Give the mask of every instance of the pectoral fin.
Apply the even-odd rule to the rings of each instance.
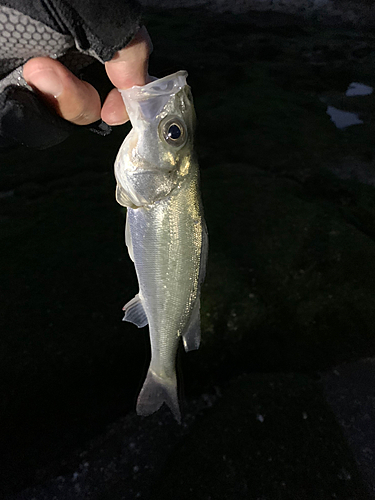
[[[115,197],[117,202],[121,205],[125,207],[130,207],[134,208],[134,205],[130,199],[127,195],[125,191],[118,182],[116,188]]]
[[[131,259],[134,263],[134,255],[132,241],[130,229],[130,225],[128,219],[128,210],[127,212],[125,228],[125,242],[128,249],[128,252]]]
[[[140,294],[136,294],[134,298],[129,301],[123,308],[125,312],[125,317],[124,315],[123,321],[127,321],[132,323],[141,328],[147,325],[148,321],[147,316],[145,312]]]
[[[193,350],[199,349],[201,335],[200,332],[200,299],[198,294],[192,313],[191,318],[186,330],[182,336],[184,348],[186,352]]]

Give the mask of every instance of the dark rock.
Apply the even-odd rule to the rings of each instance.
[[[27,182],[18,187],[14,191],[16,196],[20,196],[26,198],[33,199],[43,195],[44,194],[48,192],[48,188],[42,185],[35,182]]]
[[[360,59],[364,58],[370,55],[374,50],[372,47],[366,46],[354,50],[352,53],[353,57]]]
[[[225,391],[222,398],[191,430],[189,434],[172,453],[160,474],[160,478],[153,489],[151,497],[156,500],[174,497],[185,499],[246,499],[250,498],[312,500],[319,498],[332,498],[365,500],[369,498],[335,418],[325,402],[319,382],[300,375],[269,374],[242,377],[230,384]]]

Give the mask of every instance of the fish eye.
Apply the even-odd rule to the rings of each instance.
[[[187,138],[186,127],[184,123],[178,117],[175,117],[164,120],[160,123],[160,134],[163,139],[170,145],[177,147],[182,147],[186,142]]]
[[[169,128],[167,134],[168,139],[175,140],[179,139],[181,136],[182,132],[180,128],[177,124],[171,124]]]

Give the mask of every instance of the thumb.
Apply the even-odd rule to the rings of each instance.
[[[114,57],[109,61],[104,64],[109,78],[115,87],[120,89],[129,88],[135,85],[145,85],[148,75],[148,62],[149,56],[152,51],[152,42],[144,25],[137,33],[130,44],[116,53]]]
[[[121,96],[117,89],[122,89],[129,88],[135,85],[141,86],[149,82],[148,71],[148,62],[149,56],[152,51],[152,42],[145,27],[142,27],[130,43],[123,49],[117,52],[111,60],[105,63],[105,67],[109,78],[115,87],[108,95],[102,107],[101,114],[103,121],[110,125],[118,125],[124,123],[129,119]]]

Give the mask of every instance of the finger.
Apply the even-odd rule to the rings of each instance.
[[[149,56],[152,50],[152,44],[146,28],[142,27],[130,43],[123,49],[117,52],[111,60],[105,63],[106,70],[109,78],[115,87],[122,89],[129,88],[135,85],[145,85],[148,74],[148,62]]]
[[[129,119],[129,117],[125,107],[123,99],[120,93],[117,88],[111,90],[106,99],[103,105],[101,113],[101,117],[103,121],[112,126],[119,125],[126,123]],[[147,75],[146,84],[156,79]]]
[[[101,115],[103,121],[110,125],[119,125],[124,123],[129,120],[122,98],[117,88],[125,89],[137,85],[143,85],[149,81],[148,68],[148,62],[149,56],[152,50],[152,43],[145,27],[142,27],[129,45],[116,53],[112,60],[105,63],[105,66],[108,76],[115,87],[108,95],[103,105]]]
[[[129,118],[124,105],[122,97],[119,91],[115,87],[108,95],[103,105],[101,113],[101,119],[109,125],[119,125],[128,122]]]
[[[81,80],[76,77],[64,66],[56,60],[46,57],[37,57],[29,60],[24,66],[23,71],[23,75],[25,79],[56,112],[65,119],[79,125],[84,125],[92,123],[100,119],[101,109],[100,97],[95,89],[88,83]]]

